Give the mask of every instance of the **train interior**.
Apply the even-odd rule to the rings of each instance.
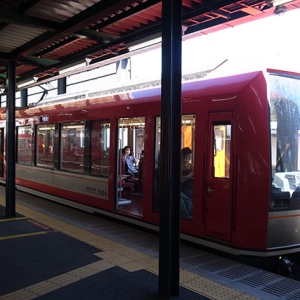
[[[143,173],[144,151],[145,117],[137,117],[135,118],[121,118],[118,122],[118,146],[117,169],[116,184],[117,188],[116,195],[116,208],[121,211],[142,217],[143,215]],[[124,147],[129,146],[130,152],[128,156],[129,162],[133,159],[131,168],[136,170],[131,171],[128,167],[125,157]]]
[[[117,184],[117,200],[116,202],[118,210],[127,213],[142,217],[143,215],[143,200],[144,196],[143,189],[143,183],[144,161],[148,158],[144,156],[144,149],[147,144],[144,137],[145,133],[145,117],[137,117],[135,118],[123,118],[119,119],[118,138],[118,154],[119,152],[117,171],[118,169]],[[160,135],[160,117],[157,117],[155,124],[155,151],[153,167],[153,210],[159,213],[159,207],[160,195],[159,191],[160,187],[159,173],[161,136]],[[182,125],[181,142],[182,148],[190,148],[192,153],[190,157],[190,164],[193,164],[194,159],[195,123],[195,115],[182,115]],[[182,191],[181,196],[181,217],[187,219],[191,220],[193,213],[193,199],[192,192],[186,194]],[[126,163],[124,160],[124,147],[130,146],[131,151],[130,155],[135,157],[134,167],[138,171],[136,177],[128,173]],[[190,188],[193,191],[193,182]]]

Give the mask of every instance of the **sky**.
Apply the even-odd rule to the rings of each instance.
[[[227,72],[232,73],[241,71],[268,68],[275,68],[298,72],[300,73],[300,44],[299,40],[300,16],[300,9],[295,9],[280,15],[274,15],[244,24],[232,27],[184,41],[182,45],[182,73],[192,73],[209,68],[213,68],[225,61],[227,62],[217,69],[219,73]],[[161,49],[157,49],[150,51],[146,51],[138,55],[132,56],[132,79],[147,79],[159,77],[161,73]]]

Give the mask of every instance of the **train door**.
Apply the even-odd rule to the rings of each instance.
[[[122,118],[118,120],[117,164],[116,189],[117,187],[116,196],[116,209],[123,212],[141,217],[143,216],[143,170],[144,148],[145,117],[135,117],[133,118]],[[124,147],[128,147],[125,152]]]
[[[205,187],[206,191],[206,210],[205,219],[206,235],[209,236],[229,241],[231,240],[232,217],[232,191],[233,181],[231,169],[232,147],[232,140],[231,136],[232,128],[232,112],[221,112],[219,113],[209,113],[208,142],[208,154],[206,170],[206,183]]]
[[[195,114],[182,114],[181,139],[181,157],[179,157],[181,168],[181,182],[180,205],[180,218],[191,221],[193,220],[193,210],[194,188],[194,167],[193,167],[195,160],[195,138],[196,116]],[[160,125],[161,121],[160,117],[156,117],[156,128],[155,154],[153,183],[154,181],[153,190],[153,211],[159,213],[160,209],[160,167],[161,133]]]

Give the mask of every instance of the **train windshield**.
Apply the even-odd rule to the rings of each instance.
[[[300,153],[299,149],[300,141],[300,124],[299,120],[300,98],[300,77],[296,76],[282,76],[282,74],[270,74],[270,118],[271,140],[272,181],[271,208],[277,208],[290,207],[292,201],[295,197],[300,198]],[[280,202],[275,200],[280,198]]]

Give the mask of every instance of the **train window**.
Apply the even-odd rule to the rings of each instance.
[[[181,141],[181,147],[182,151],[181,160],[181,183],[180,206],[180,210],[181,218],[191,220],[193,215],[193,196],[194,186],[193,171],[194,167],[193,165],[194,161],[195,127],[195,115],[191,114],[182,116]],[[153,210],[159,213],[159,201],[160,195],[159,189],[160,157],[160,148],[161,144],[160,127],[160,117],[157,117],[156,122],[156,137],[155,154],[154,177]]]
[[[106,121],[92,121],[91,144],[91,169],[90,171],[92,175],[99,175],[108,177],[109,171],[109,158],[110,136],[110,124]]]
[[[126,146],[128,145],[132,148],[131,149],[135,155],[136,158],[139,159],[141,154],[144,149],[144,136],[145,122],[145,118],[143,117],[135,117],[133,118],[123,118],[119,120],[119,144],[120,142],[119,148],[122,149]]]
[[[37,165],[53,167],[54,163],[54,156],[53,152],[54,140],[54,127],[53,123],[48,125],[38,125],[37,128],[37,138],[36,157]]]
[[[77,124],[63,124],[61,127],[61,169],[79,173],[84,173],[84,143],[85,127],[83,123],[79,123]]]
[[[21,126],[17,128],[17,146],[18,150],[17,161],[18,163],[28,165],[32,165],[33,161],[33,153],[32,134],[32,130],[31,126]]]
[[[274,209],[284,208],[291,201],[290,207],[297,209],[300,207],[298,199],[300,187],[300,153],[299,149],[300,143],[300,114],[299,110],[300,106],[300,88],[299,79],[295,76],[279,76],[275,74],[269,76],[270,82],[270,126],[271,140],[270,144],[271,152],[272,174],[272,185],[271,189],[272,195],[272,200],[271,207]],[[291,199],[288,195],[292,195]]]
[[[230,152],[231,130],[231,124],[218,124],[214,126],[213,131],[214,135],[213,142],[214,142],[213,153],[214,158],[213,161],[213,176],[216,178],[229,178],[230,160]]]

